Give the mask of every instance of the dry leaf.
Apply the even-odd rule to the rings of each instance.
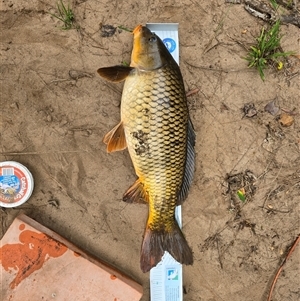
[[[293,124],[294,120],[294,118],[288,114],[286,113],[282,113],[280,116],[280,117],[279,121],[282,126],[287,127],[291,126]]]

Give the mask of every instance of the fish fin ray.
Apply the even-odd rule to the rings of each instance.
[[[182,264],[190,265],[193,264],[193,253],[176,221],[175,220],[173,229],[171,231],[159,230],[151,230],[148,225],[145,232],[141,250],[140,266],[143,273],[148,272],[151,268],[156,266],[160,262],[165,251],[169,252],[175,260]]]
[[[99,68],[97,71],[100,76],[107,80],[111,82],[120,82],[126,79],[126,78],[129,74],[134,68],[132,67],[122,66],[116,65],[118,66],[107,67]]]
[[[148,196],[144,189],[144,186],[142,182],[138,179],[125,193],[123,196],[123,201],[129,203],[147,203],[148,201]]]
[[[177,205],[181,205],[187,197],[189,189],[191,185],[193,178],[195,166],[195,152],[194,148],[195,146],[195,138],[196,138],[194,129],[191,121],[189,118],[188,126],[187,151],[187,155],[183,180],[180,191],[179,192],[177,200]]]
[[[127,144],[124,130],[122,121],[117,125],[110,131],[104,136],[103,141],[107,146],[107,151],[108,153],[125,149],[127,146]]]

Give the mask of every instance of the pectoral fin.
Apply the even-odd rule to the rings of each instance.
[[[127,146],[125,134],[122,121],[116,126],[112,129],[112,130],[107,133],[103,139],[103,141],[107,146],[107,151],[108,153],[125,149]]]
[[[111,66],[113,67],[108,67],[100,68],[97,70],[98,74],[105,79],[112,82],[120,82],[126,79],[126,78],[129,74],[134,68],[125,66]]]

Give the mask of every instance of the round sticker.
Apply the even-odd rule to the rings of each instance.
[[[0,206],[9,208],[18,206],[26,202],[32,193],[34,184],[32,175],[26,167],[19,163],[11,161],[4,162],[0,162]]]
[[[166,47],[169,51],[171,54],[176,48],[176,42],[171,38],[166,38],[163,40],[163,44],[164,43]]]

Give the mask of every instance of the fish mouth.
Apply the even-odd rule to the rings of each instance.
[[[139,25],[135,27],[133,31],[132,31],[134,36],[136,36],[136,34],[140,33],[143,26],[141,25]]]

